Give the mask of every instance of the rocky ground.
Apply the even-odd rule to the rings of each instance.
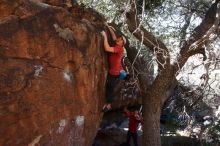
[[[103,120],[94,142],[93,146],[126,146],[122,144],[126,141],[127,128],[128,126],[128,120],[123,114],[121,111],[116,111],[109,113],[105,114]],[[161,137],[162,142],[162,146],[201,146],[201,144],[198,140],[187,137],[179,136],[165,136],[165,135]],[[141,146],[141,138],[142,132],[139,126],[138,136],[138,140],[139,146]],[[133,146],[133,142],[131,140],[130,142],[130,146]],[[160,127],[163,128],[161,129],[165,130],[164,125]]]
[[[92,146],[127,146],[122,144],[126,141],[126,131],[120,130],[122,129],[112,128],[112,129],[104,130],[100,130],[97,135],[95,141],[94,145]],[[177,136],[164,136],[162,137],[161,138],[162,142],[162,146],[201,146],[201,144],[198,140],[187,137]],[[138,138],[139,146],[141,146],[141,135],[140,133]],[[130,146],[133,146],[133,142],[131,140],[130,142]]]

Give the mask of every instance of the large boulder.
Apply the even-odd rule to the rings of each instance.
[[[78,16],[74,17],[73,12],[63,8],[49,5],[32,0],[1,0],[0,5],[0,146],[32,146],[36,145],[55,146],[90,146],[95,136],[102,117],[101,109],[104,102],[104,88],[106,75],[107,71],[106,60],[103,49],[102,40],[95,23]]]

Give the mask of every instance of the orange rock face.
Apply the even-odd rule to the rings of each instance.
[[[107,71],[102,44],[101,37],[96,30],[95,26],[87,21],[76,18],[66,10],[60,7],[56,7],[32,1],[22,0],[4,0],[0,2],[0,146],[32,146],[36,145],[53,146],[91,146],[94,137],[99,126],[100,121],[102,117],[101,107],[104,102],[104,92],[105,76]]]

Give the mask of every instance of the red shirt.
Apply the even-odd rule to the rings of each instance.
[[[114,52],[113,53],[109,53],[108,57],[109,67],[109,74],[114,75],[118,75],[120,74],[120,70],[122,70],[123,69],[121,63],[121,61],[123,53],[123,48],[120,46],[116,45],[114,48]]]
[[[130,112],[126,112],[126,113],[129,118],[129,131],[133,133],[136,133],[137,131],[138,125],[141,121],[136,119],[134,115],[135,114],[133,114]]]

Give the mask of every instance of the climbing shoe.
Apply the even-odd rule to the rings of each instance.
[[[107,104],[105,104],[102,109],[103,114],[104,113],[109,111],[110,109],[111,111],[111,105],[109,104],[105,105]]]

